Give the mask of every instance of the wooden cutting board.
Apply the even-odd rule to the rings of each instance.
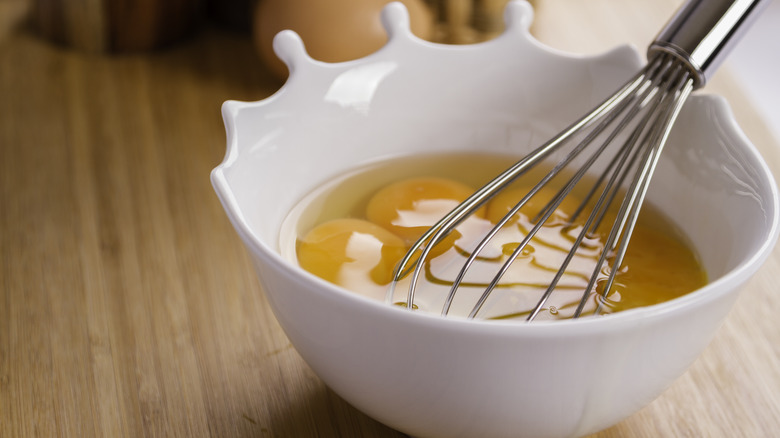
[[[207,29],[187,42],[163,51],[107,57],[54,46],[34,35],[24,21],[30,4],[25,0],[0,0],[0,437],[58,436],[271,437],[393,437],[402,435],[366,417],[328,390],[303,362],[275,322],[243,248],[212,191],[207,174],[223,157],[225,138],[219,110],[224,99],[259,100],[273,93],[281,84],[262,67],[248,38]],[[776,279],[780,273],[780,251],[776,250],[764,268],[751,281],[711,345],[690,370],[651,405],[597,437],[770,437],[780,432],[780,301]],[[626,41],[643,48],[679,2],[642,0],[540,0],[533,30],[546,43],[569,52],[596,53]],[[707,90],[727,96],[744,130],[766,157],[776,174],[780,169],[780,148],[725,67]]]

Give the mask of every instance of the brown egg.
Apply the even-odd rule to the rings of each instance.
[[[272,42],[275,35],[282,30],[291,29],[300,35],[310,56],[315,59],[327,62],[341,62],[358,58],[371,54],[383,46],[387,40],[387,35],[381,23],[380,15],[382,8],[391,0],[261,0],[255,11],[255,18],[253,31],[255,43],[261,57],[272,72],[281,78],[287,78],[287,68],[277,57],[272,48]],[[433,30],[433,22],[432,15],[422,0],[401,0],[409,11],[411,31],[417,36],[424,39],[429,39]]]

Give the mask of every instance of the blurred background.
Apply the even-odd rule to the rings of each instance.
[[[10,16],[29,13],[31,25],[39,35],[55,43],[91,52],[124,53],[158,49],[178,44],[210,25],[226,29],[251,39],[264,65],[280,79],[286,77],[286,69],[273,53],[272,38],[282,29],[293,29],[301,35],[311,56],[316,59],[329,62],[339,62],[364,56],[378,49],[387,40],[377,15],[387,0],[120,0],[0,0],[8,21]],[[422,39],[449,44],[466,44],[484,41],[497,36],[503,29],[503,10],[508,0],[401,0],[410,11],[412,31]],[[776,53],[780,53],[780,4],[773,3],[734,53],[730,63],[744,85],[747,93],[769,120],[776,134],[780,129],[780,111],[776,102],[780,96],[780,82],[773,80],[773,73],[779,68]],[[543,0],[531,0],[535,8],[545,7]]]
[[[316,46],[327,46],[318,40],[333,38],[352,48],[352,52],[332,45],[329,52],[321,54],[325,61],[343,61],[348,56],[364,56],[365,52],[359,50],[362,40],[381,41],[384,36],[377,24],[379,11],[389,0],[232,0],[170,0],[166,1],[146,0],[31,0],[32,17],[35,27],[40,34],[56,42],[89,51],[116,53],[152,49],[166,46],[192,34],[208,22],[243,33],[256,35],[259,45],[265,43],[266,33],[272,35],[284,28],[291,28],[305,35],[312,35],[311,42]],[[410,11],[413,29],[418,36],[432,41],[459,44],[483,41],[500,33],[503,27],[502,13],[507,0],[401,0]],[[342,33],[342,37],[332,35]]]
[[[780,82],[776,78],[776,72],[780,71],[780,14],[780,2],[772,1],[752,29],[746,34],[742,42],[731,55],[729,61],[729,66],[742,85],[747,95],[766,119],[767,124],[774,133],[775,138],[780,139]]]
[[[19,9],[29,6],[30,24],[38,35],[56,44],[87,52],[112,54],[135,53],[165,48],[181,43],[209,26],[215,26],[252,38],[258,54],[267,68],[280,79],[286,78],[286,68],[273,54],[272,43],[274,35],[283,29],[293,29],[301,35],[311,56],[320,61],[338,62],[365,56],[379,49],[387,39],[379,19],[381,8],[390,0],[165,0],[2,0],[10,4],[16,3]],[[508,0],[401,0],[409,10],[412,30],[418,37],[431,41],[450,44],[467,44],[488,40],[503,31],[503,10]]]

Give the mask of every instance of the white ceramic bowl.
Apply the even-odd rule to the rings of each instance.
[[[297,350],[323,381],[348,402],[379,421],[413,436],[481,437],[522,436],[547,437],[586,435],[614,424],[653,400],[695,360],[723,320],[742,286],[767,257],[778,236],[778,202],[775,184],[764,162],[736,124],[724,100],[698,94],[687,102],[658,170],[648,199],[668,213],[690,238],[712,280],[706,287],[670,302],[593,319],[527,324],[522,322],[449,319],[390,306],[341,289],[312,276],[280,255],[279,234],[282,221],[297,201],[318,184],[360,164],[383,157],[447,150],[527,151],[608,94],[638,69],[641,60],[634,50],[624,46],[601,56],[584,58],[558,53],[540,45],[527,32],[533,14],[527,2],[511,2],[506,11],[507,31],[495,40],[471,46],[443,46],[419,40],[409,32],[407,11],[396,2],[385,7],[382,19],[391,39],[380,51],[360,60],[332,65],[309,59],[297,34],[285,30],[275,40],[276,51],[292,71],[287,83],[270,98],[255,103],[226,102],[222,108],[229,139],[225,159],[212,173],[212,181],[229,217],[253,257],[262,284],[279,322]]]

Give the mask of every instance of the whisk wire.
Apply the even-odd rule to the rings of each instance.
[[[535,224],[506,260],[478,299],[467,317],[474,318],[510,267],[558,207],[612,142],[630,123],[643,108],[651,96],[655,94],[660,77],[656,72],[663,71],[664,63],[668,64],[669,60],[664,57],[656,57],[641,76],[642,82],[636,94],[629,99],[622,101],[598,123],[572,151],[563,159],[522,199],[507,213],[485,237],[471,254],[456,277],[443,306],[442,315],[446,315],[449,311],[453,298],[467,271],[487,244],[517,213],[527,202],[532,197],[590,144],[603,133],[605,129],[617,121],[617,126],[583,164],[569,181],[537,215],[533,220]],[[602,216],[608,207],[604,201],[610,187],[608,183],[587,221],[546,290],[529,315],[528,320],[533,320],[556,287],[591,227],[597,212],[601,211]],[[596,182],[588,197],[578,206],[577,215],[583,209],[604,178]],[[574,216],[569,219],[570,225],[574,220]],[[613,158],[610,167],[616,162]],[[616,178],[612,176],[610,183]],[[618,120],[619,115],[624,116]]]
[[[637,174],[629,190],[630,195],[625,198],[619,214],[622,218],[616,222],[605,245],[611,251],[604,251],[601,256],[590,282],[574,316],[579,316],[589,293],[593,288],[598,273],[603,265],[607,255],[614,252],[614,261],[601,293],[601,298],[593,314],[599,314],[614,284],[617,273],[625,257],[630,239],[637,222],[641,208],[647,193],[657,164],[675,121],[688,97],[694,88],[694,81],[686,67],[681,64],[676,64],[676,69],[669,81],[671,85],[664,92],[661,111],[657,115],[659,122],[649,123],[652,128],[648,133],[649,140],[643,143],[646,147],[646,153],[642,161],[642,168]]]
[[[391,284],[387,293],[387,300],[391,301],[394,295],[396,284],[405,276],[412,272],[406,303],[407,308],[413,308],[414,295],[423,266],[429,256],[431,249],[464,220],[490,200],[494,195],[521,176],[531,168],[546,158],[571,138],[596,121],[603,115],[609,113],[629,98],[643,84],[648,68],[656,68],[654,65],[645,68],[627,82],[614,94],[605,100],[591,112],[573,123],[559,135],[544,144],[487,183],[454,209],[447,214],[428,230],[415,242],[396,267]],[[417,260],[408,268],[417,251],[421,251]]]
[[[443,219],[424,235],[399,265],[398,272],[409,262],[413,253],[422,247],[422,253],[416,262],[407,298],[407,306],[412,306],[418,277],[432,247],[465,218],[479,208],[496,193],[573,138],[575,133],[591,128],[571,151],[561,160],[489,231],[471,252],[455,278],[442,308],[442,315],[448,315],[457,290],[461,285],[467,272],[492,239],[510,222],[524,205],[611,126],[612,130],[569,180],[532,220],[533,226],[501,266],[468,314],[468,318],[474,318],[514,262],[541,228],[608,147],[644,112],[629,135],[568,221],[571,226],[602,186],[602,190],[582,228],[547,288],[527,317],[527,321],[532,321],[539,313],[555,289],[586,237],[597,229],[627,176],[639,161],[640,172],[636,173],[596,265],[573,317],[579,317],[593,291],[608,256],[615,255],[601,297],[606,300],[621,265],[654,169],[670,128],[685,99],[693,87],[688,71],[673,56],[661,54],[654,57],[643,70],[628,82],[616,95],[607,99],[589,114],[577,121],[559,137],[550,141],[497,177]],[[604,300],[600,300],[593,314],[599,314]],[[687,79],[688,91],[683,87]]]
[[[623,99],[614,103],[613,111],[609,113],[605,120],[601,120],[596,128],[579,143],[560,161],[517,203],[503,217],[485,236],[473,250],[456,276],[453,282],[442,309],[442,315],[446,316],[449,312],[455,294],[467,272],[488,244],[520,210],[534,196],[555,177],[597,138],[598,134],[604,129],[630,104],[631,100]],[[477,313],[512,264],[522,252],[564,199],[570,192],[576,183],[590,166],[593,160],[589,160],[581,169],[570,183],[561,188],[554,198],[543,207],[533,220],[535,224],[518,245],[493,278],[471,311],[468,317],[473,318]],[[589,124],[599,121],[598,117],[586,117],[582,120],[588,120]],[[564,145],[566,141],[557,143],[556,148]],[[601,107],[593,111],[598,112]]]
[[[636,96],[625,103],[624,107],[614,113],[614,117],[606,118],[602,124],[591,133],[592,138],[599,135],[615,120],[622,110],[630,108],[619,124],[612,132],[610,136],[603,142],[603,146],[597,150],[595,155],[600,155],[606,148],[631,122],[636,115],[646,106],[648,102],[657,91],[657,84],[660,80],[659,70],[665,68],[672,59],[660,56],[654,59],[645,70],[644,82]],[[640,134],[636,129],[623,145],[594,183],[575,211],[570,215],[570,222],[574,222],[586,207],[606,178],[608,174],[612,174],[615,164],[620,169],[624,169],[624,175],[628,170],[623,165],[628,152],[632,149]],[[623,178],[618,178],[618,185],[608,183],[607,187],[614,187],[609,201],[604,204],[602,211],[602,217],[616,194]],[[594,221],[592,232],[599,226],[600,219]],[[551,208],[554,198],[544,208]],[[563,187],[560,192],[564,191]]]
[[[623,114],[616,127],[578,170],[572,178],[537,215],[534,219],[535,224],[503,264],[481,295],[469,314],[469,318],[474,318],[511,265],[607,147],[631,122],[658,92],[658,82],[668,75],[667,70],[673,61],[670,55],[661,55],[653,58],[650,63],[616,93],[604,101],[591,112],[575,122],[560,135],[544,144],[488,183],[443,218],[425,233],[412,247],[396,267],[393,281],[388,291],[388,300],[392,300],[397,282],[406,275],[412,272],[405,305],[411,308],[414,304],[414,294],[423,268],[432,248],[452,230],[501,190],[569,141],[583,130],[595,125],[573,149],[518,202],[480,242],[471,253],[453,282],[442,309],[442,315],[448,314],[456,292],[466,273],[489,242],[517,213],[533,196],[571,162]],[[580,214],[612,167],[616,169],[602,193],[584,227],[549,286],[528,317],[529,322],[537,315],[558,283],[589,230],[596,230],[629,170],[622,166],[649,119],[645,117],[604,172],[570,219],[571,222]],[[594,283],[604,260],[600,260],[590,283]],[[406,268],[419,250],[420,255],[410,268]],[[588,291],[594,286],[589,284]]]
[[[620,121],[619,125],[585,162],[579,168],[572,178],[558,192],[532,220],[535,224],[503,264],[482,294],[467,317],[474,318],[510,267],[558,207],[580,181],[612,141],[628,124],[628,120],[639,111],[640,106],[630,106],[638,97],[624,101],[610,113],[549,173],[519,202],[504,216],[472,254],[461,270],[450,291],[447,302],[451,301],[466,271],[481,250],[519,211],[538,190],[545,185],[599,136],[627,108],[629,113]],[[533,320],[559,282],[586,235],[594,218],[590,217],[573,244],[573,249],[569,251],[560,268],[556,273],[545,292],[529,315],[527,320]],[[639,97],[639,100],[652,91],[648,86]],[[604,197],[603,195],[596,204],[595,211],[601,206]],[[577,210],[583,209],[589,200],[585,199]],[[575,219],[569,218],[569,225]]]
[[[590,232],[595,233],[620,190],[629,174],[637,168],[637,161],[641,155],[642,148],[636,146],[648,143],[640,141],[648,126],[652,124],[658,114],[657,110],[665,96],[659,92],[664,84],[660,83],[674,65],[674,59],[669,56],[661,56],[657,58],[665,58],[661,68],[651,73],[648,83],[649,87],[645,93],[624,120],[624,123],[635,119],[638,113],[644,110],[643,116],[639,118],[629,137],[621,146],[605,170],[600,175],[598,180],[593,186],[584,201],[580,205],[571,220],[575,219],[609,174],[610,180],[604,187],[604,192],[609,192],[607,201],[594,210],[598,212],[597,217],[590,228]],[[606,140],[608,144],[615,138],[613,136]],[[620,131],[626,126],[621,124]],[[623,218],[619,217],[618,222]]]

